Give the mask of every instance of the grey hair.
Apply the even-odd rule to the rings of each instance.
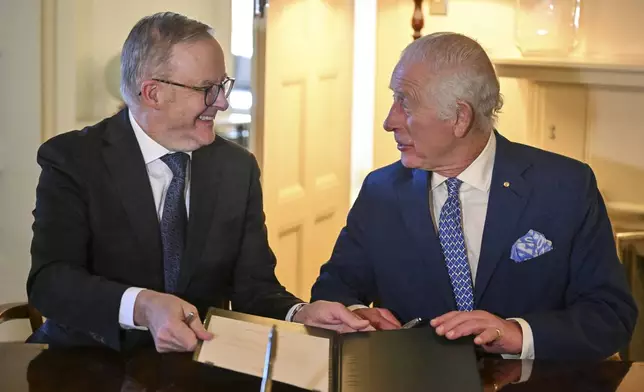
[[[182,43],[193,42],[204,39],[213,38],[213,31],[210,26],[177,13],[169,12],[161,12],[143,18],[133,27],[124,43],[121,54],[121,77],[120,90],[125,103],[129,106],[137,105],[139,99],[140,85],[147,77],[165,77],[170,70],[170,63],[173,47],[177,44]]]
[[[483,130],[492,130],[496,123],[498,114],[503,106],[503,101],[500,91],[499,81],[489,57],[479,43],[472,39],[460,34],[448,32],[440,32],[424,36],[416,40],[406,47],[402,53],[399,64],[421,63],[427,67],[429,81],[426,92],[431,102],[437,105],[439,118],[446,119],[455,118],[458,100],[465,101],[472,106],[475,116],[475,126]]]

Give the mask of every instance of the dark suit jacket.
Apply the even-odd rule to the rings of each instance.
[[[497,134],[497,146],[482,245],[475,285],[475,307],[505,318],[523,317],[532,327],[536,358],[605,358],[622,348],[630,339],[638,313],[617,256],[610,223],[592,171],[587,165],[571,159],[509,141]],[[322,299],[342,302],[347,305],[373,303],[391,310],[404,322],[416,317],[432,318],[456,309],[454,298],[438,237],[431,220],[429,206],[428,171],[407,169],[398,162],[373,172],[368,176],[341,232],[329,261],[322,267],[320,276],[312,289],[312,300]],[[512,244],[531,229],[536,230],[552,241],[554,250],[518,264],[510,258]]]
[[[38,153],[38,163],[43,167],[38,186],[33,228],[32,265],[27,284],[29,300],[49,320],[31,340],[68,345],[104,344],[116,349],[136,346],[150,337],[149,332],[123,331],[118,324],[121,296],[128,287],[134,286],[163,291],[163,260],[158,218],[143,157],[129,121],[127,111],[123,110],[114,116],[85,129],[60,135],[43,144]],[[186,249],[183,257],[177,295],[198,307],[202,319],[209,306],[227,307],[229,300],[234,310],[280,319],[285,317],[290,307],[301,301],[287,292],[279,283],[274,274],[275,258],[268,245],[264,218],[259,168],[253,156],[244,149],[218,137],[214,143],[193,152],[191,167],[191,197]]]

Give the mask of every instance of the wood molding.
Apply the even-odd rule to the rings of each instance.
[[[606,60],[571,58],[517,58],[497,58],[493,60],[498,76],[505,77],[528,79],[532,81],[608,86],[644,87],[644,58],[635,58],[612,60]]]
[[[42,55],[41,60],[42,95],[41,98],[42,122],[41,138],[43,142],[56,135],[56,52],[55,48],[56,44],[56,18],[57,0],[41,0],[42,13],[41,48]]]

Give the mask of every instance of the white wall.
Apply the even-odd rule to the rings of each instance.
[[[0,303],[26,300],[25,283],[30,264],[29,248],[31,237],[32,210],[34,206],[35,190],[39,169],[35,162],[36,152],[41,140],[41,129],[40,28],[41,0],[0,0],[0,271]],[[0,341],[11,339],[24,339],[29,333],[28,323],[20,321],[0,325]]]
[[[168,11],[177,12],[201,21],[213,27],[226,56],[226,63],[229,73],[233,73],[234,62],[230,55],[231,33],[231,0],[191,0],[182,2],[173,0],[58,0],[52,17],[55,21],[55,65],[56,70],[54,83],[57,96],[57,106],[54,124],[45,124],[56,134],[97,122],[116,111],[121,102],[110,95],[107,83],[109,70],[108,65],[118,57],[124,41],[132,27],[140,18],[157,12]]]
[[[179,2],[172,0],[61,0],[49,3],[43,11],[41,0],[0,0],[0,303],[26,300],[25,280],[30,264],[31,228],[37,178],[40,171],[35,161],[36,152],[41,142],[43,125],[47,131],[47,136],[68,131],[99,120],[115,111],[119,102],[110,96],[106,84],[106,67],[110,59],[119,54],[124,39],[135,22],[143,16],[156,12],[169,10],[185,14],[213,26],[225,52],[230,53],[230,0],[194,0]],[[23,339],[29,332],[28,322],[14,322],[0,325],[0,341],[8,339]],[[41,107],[43,83],[52,92],[46,103],[51,112],[45,125]],[[52,34],[47,34],[45,44],[41,40],[43,17]],[[42,59],[41,54],[43,45],[48,45],[50,55]],[[41,77],[41,62],[45,64],[45,81]],[[227,68],[233,68],[232,58],[228,57]]]
[[[640,186],[644,165],[641,105],[644,101],[644,90],[595,88],[589,89],[588,134],[589,145],[587,158],[596,172],[600,186],[609,200],[636,204],[644,207],[644,185]],[[583,0],[578,45],[572,56],[582,58],[601,58],[610,62],[619,61],[644,63],[644,47],[640,39],[644,17],[644,0]],[[425,21],[423,35],[436,31],[456,31],[473,37],[480,42],[492,58],[514,57],[520,54],[514,43],[515,15],[515,0],[449,0],[447,16],[428,16],[428,2],[423,2]],[[414,4],[407,0],[379,0],[376,69],[376,97],[374,129],[374,167],[385,165],[399,158],[391,135],[383,131],[381,124],[391,104],[391,94],[387,87],[391,73],[401,50],[412,41],[410,22]],[[499,119],[498,130],[511,140],[524,143],[535,143],[535,137],[528,113],[531,109],[530,84],[527,80],[500,77],[501,91],[504,96],[504,107]]]
[[[351,178],[350,199],[352,204],[357,197],[365,177],[372,170],[373,158],[373,142],[375,91],[375,66],[376,46],[377,0],[355,0],[354,6],[353,85],[351,148]]]
[[[387,114],[391,104],[391,93],[388,87],[390,76],[402,50],[412,41],[413,30],[410,23],[414,7],[413,2],[406,0],[378,0],[377,48],[376,63],[376,87],[374,133],[374,167],[380,167],[399,159],[399,153],[396,149],[392,135],[382,130],[382,123]],[[515,0],[449,0],[447,15],[428,15],[428,2],[423,2],[425,26],[420,33],[424,35],[439,31],[452,31],[468,35],[478,40],[491,57],[503,57],[516,55],[519,53],[514,43],[514,10]],[[523,94],[525,83],[521,80],[501,78],[501,91],[506,99],[504,109],[499,118],[498,128],[502,134],[512,140],[524,143],[528,141],[525,111],[527,99]]]

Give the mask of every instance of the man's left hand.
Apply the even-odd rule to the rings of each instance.
[[[360,331],[373,331],[374,329],[367,320],[362,319],[350,311],[342,304],[335,302],[321,301],[317,301],[310,304],[305,305],[293,316],[293,321],[307,325],[331,329],[341,333]]]
[[[482,347],[486,351],[491,353],[506,354],[520,354],[522,350],[523,340],[522,330],[520,326],[517,322],[509,320],[505,320],[485,311],[477,310],[469,312],[464,312],[454,311],[450,312],[431,320],[431,324],[435,329],[437,334],[451,340],[457,339],[464,336],[475,335],[474,343]]]

